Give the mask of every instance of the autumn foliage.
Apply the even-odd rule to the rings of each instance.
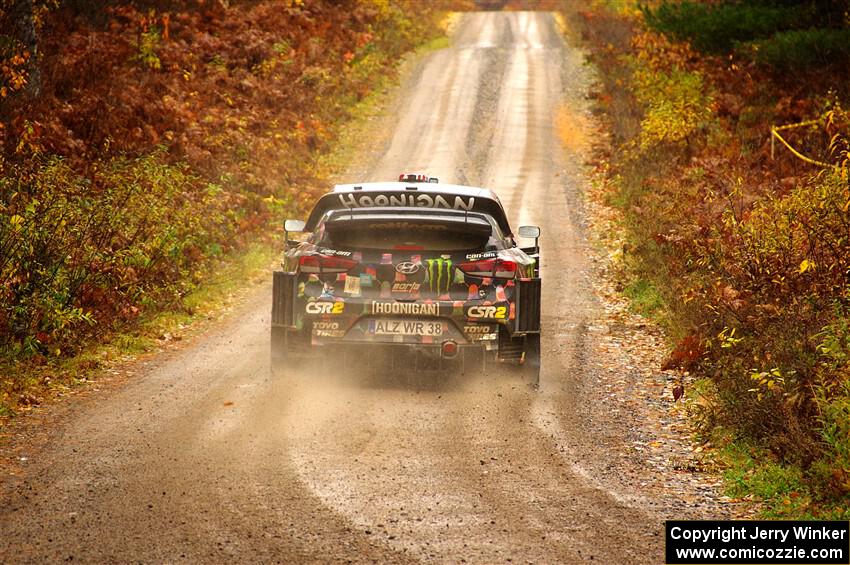
[[[764,3],[660,2],[661,9],[632,10],[621,16],[603,11],[585,14],[585,33],[596,43],[595,60],[603,69],[604,90],[598,95],[600,108],[614,132],[614,150],[605,157],[610,203],[622,208],[629,237],[624,258],[626,270],[660,298],[664,311],[659,313],[675,340],[665,369],[677,368],[710,378],[713,388],[702,408],[702,424],[709,429],[720,424],[768,449],[777,460],[802,468],[816,499],[850,500],[850,188],[848,178],[849,90],[837,76],[848,76],[848,59],[839,53],[816,64],[793,64],[796,54],[787,51],[772,61],[741,49],[741,43],[776,31],[793,11],[811,8]],[[696,17],[676,19],[686,10],[702,15],[705,25],[714,25],[733,11],[767,11],[772,19],[735,22],[743,31],[727,27],[722,37],[700,27]],[[770,127],[803,122],[806,126],[783,131],[795,154],[775,139],[772,147]],[[846,34],[839,18],[828,33]],[[763,41],[785,41],[789,36],[783,32]],[[826,9],[830,18],[835,4],[823,2]],[[827,165],[818,167],[799,155]]]
[[[0,33],[0,259],[0,359],[4,363],[38,363],[75,354],[87,341],[133,322],[143,312],[180,305],[181,298],[202,280],[216,260],[270,229],[270,222],[308,201],[320,186],[315,169],[316,159],[329,145],[352,105],[371,92],[377,78],[392,70],[403,53],[438,33],[438,4],[404,0],[294,0],[227,2],[216,0],[88,3],[73,1],[6,0],[0,4],[0,21],[7,23]],[[2,387],[8,392],[20,385],[11,369]]]

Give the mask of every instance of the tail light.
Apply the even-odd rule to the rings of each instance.
[[[340,273],[347,272],[358,263],[350,259],[335,256],[315,255],[306,255],[299,258],[299,265],[301,272],[308,273]]]
[[[496,258],[462,263],[457,267],[470,276],[483,277],[506,278],[507,279],[514,278],[517,270],[517,266],[516,262]]]
[[[442,356],[446,358],[451,358],[455,357],[458,353],[458,346],[456,342],[452,340],[448,340],[442,343],[441,350]]]

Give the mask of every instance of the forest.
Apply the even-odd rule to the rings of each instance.
[[[583,12],[583,32],[600,72],[597,111],[610,133],[610,144],[602,150],[596,166],[607,204],[621,211],[623,234],[616,253],[622,269],[621,287],[636,309],[661,323],[671,338],[671,352],[664,368],[681,370],[692,420],[706,445],[716,447],[732,494],[764,501],[768,516],[846,517],[850,493],[850,201],[848,137],[850,98],[850,11],[847,2],[796,0],[722,1],[608,2]]]
[[[172,0],[89,2],[81,0],[2,0],[0,8],[0,310],[0,413],[35,404],[50,385],[71,382],[86,371],[68,364],[89,346],[135,327],[160,311],[193,309],[183,299],[247,245],[279,236],[281,217],[297,210],[326,188],[318,162],[357,103],[395,71],[400,56],[440,34],[441,4],[410,1],[301,0],[275,1]]]
[[[306,209],[327,186],[319,158],[330,150],[353,108],[393,74],[403,53],[445,38],[440,22],[448,9],[473,9],[474,2],[422,2],[415,0],[0,0],[0,417],[9,417],[43,401],[55,387],[80,381],[99,361],[73,364],[93,345],[127,333],[162,311],[194,311],[186,299],[217,271],[255,242],[280,240],[282,217]],[[612,254],[620,269],[620,288],[638,312],[662,326],[671,341],[664,369],[680,371],[688,414],[701,441],[710,448],[733,496],[759,500],[770,517],[850,518],[850,8],[847,1],[813,0],[597,0],[580,4],[578,30],[599,79],[592,96],[601,131],[593,162],[595,179],[604,189],[604,204],[619,211],[621,233]],[[485,2],[490,9],[560,9],[571,18],[574,2]]]

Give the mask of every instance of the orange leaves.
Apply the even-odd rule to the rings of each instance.
[[[5,98],[11,94],[24,88],[28,83],[28,78],[29,72],[27,68],[30,58],[30,53],[26,49],[18,53],[14,53],[5,60],[0,59],[0,97]]]
[[[12,56],[9,60],[9,64],[16,66],[21,66],[25,64],[29,57],[29,53],[30,52],[26,51],[22,54],[16,54]]]
[[[676,346],[662,365],[660,370],[670,370],[675,369],[690,370],[701,359],[705,352],[705,350],[700,338],[696,335],[689,335],[682,339]]]
[[[356,45],[358,49],[361,49],[373,41],[375,35],[368,31],[357,34],[356,39]]]
[[[21,330],[12,339],[32,354],[46,353],[45,344],[69,356],[83,339],[114,323],[136,320],[143,305],[176,301],[213,260],[267,229],[272,215],[306,202],[315,186],[316,154],[332,139],[358,93],[363,94],[417,42],[432,32],[430,3],[410,1],[388,6],[381,0],[346,3],[316,0],[307,3],[266,1],[244,3],[208,2],[177,3],[184,11],[168,13],[142,11],[128,1],[96,12],[108,21],[90,24],[91,13],[75,13],[77,3],[63,3],[39,44],[42,97],[23,103],[12,94],[28,86],[33,55],[22,47],[0,61],[0,89],[6,122],[0,122],[0,160],[7,189],[53,202],[49,212],[30,202],[5,209],[0,220],[0,241],[14,246],[16,255],[0,254],[0,299],[18,301]],[[13,324],[2,316],[13,309],[0,309],[0,337]],[[14,297],[5,288],[20,290]]]
[[[162,25],[162,39],[167,42],[170,38],[170,15],[166,13],[166,14],[162,15],[161,19]]]

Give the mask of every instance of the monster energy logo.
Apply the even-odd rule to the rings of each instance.
[[[448,292],[452,281],[452,261],[448,259],[439,258],[441,259],[428,259],[426,262],[429,280],[429,288],[431,292],[440,293]]]

